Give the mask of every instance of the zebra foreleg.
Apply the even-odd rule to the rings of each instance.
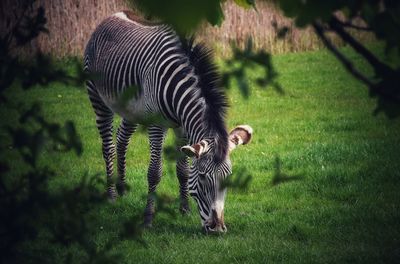
[[[183,155],[178,155],[176,162],[176,168],[177,176],[180,186],[180,211],[182,214],[186,214],[190,212],[189,201],[188,202],[189,196],[188,190],[189,168],[189,159],[187,156],[180,152]],[[181,147],[187,144],[187,138],[184,134],[183,130],[180,127],[174,130],[176,138],[177,149],[179,152]]]
[[[117,131],[117,160],[118,174],[118,178],[116,187],[119,195],[124,195],[126,191],[126,154],[128,145],[130,141],[130,138],[137,128],[137,124],[130,124],[127,120],[123,119]]]
[[[147,203],[144,216],[144,222],[145,226],[149,227],[151,226],[155,211],[154,206],[156,187],[160,181],[162,173],[162,156],[161,158],[162,150],[162,146],[166,132],[166,129],[156,126],[150,126],[148,130],[149,134],[150,150],[151,154],[149,167],[148,170],[148,196]]]
[[[179,181],[180,187],[180,210],[182,214],[186,214],[190,212],[189,201],[188,185],[189,171],[189,162],[187,157],[179,157],[177,161],[176,166],[177,176]]]

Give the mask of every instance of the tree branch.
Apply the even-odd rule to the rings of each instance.
[[[338,20],[338,24],[342,26],[343,27],[352,28],[357,30],[366,31],[372,31],[372,28],[368,27],[359,26],[354,24],[349,21],[346,21],[346,22]]]
[[[340,26],[341,20],[340,22],[334,14],[329,22],[329,26],[347,43],[358,53],[364,57],[374,69],[377,74],[380,75],[392,74],[394,71],[390,67],[383,63],[374,55],[367,49],[350,35],[350,34],[345,31],[341,25]]]
[[[21,24],[28,10],[30,4],[32,5],[33,3],[24,2],[22,7],[19,8],[22,10],[19,17],[18,16],[15,25],[9,29],[10,31],[8,32],[7,41],[7,45],[9,48],[10,51],[13,47],[12,48],[12,43],[15,33],[17,30],[17,29],[21,27]],[[14,12],[16,12],[15,9]]]
[[[331,42],[325,35],[324,33],[325,31],[320,23],[316,22],[312,24],[316,33],[320,38],[322,40],[324,44],[338,59],[354,77],[358,79],[367,85],[367,86],[371,88],[375,86],[369,79],[356,69],[349,59],[346,58]]]

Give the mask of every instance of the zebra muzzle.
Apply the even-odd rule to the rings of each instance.
[[[218,217],[218,215],[217,211],[213,209],[212,212],[211,218],[205,223],[205,229],[207,233],[224,233],[228,230],[227,229],[224,223],[224,215],[223,210],[220,214],[220,217]]]

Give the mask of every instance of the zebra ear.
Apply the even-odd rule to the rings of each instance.
[[[237,147],[239,145],[244,145],[249,143],[252,137],[253,131],[253,130],[250,126],[246,125],[240,125],[235,128],[230,132],[229,137],[229,151],[231,151]]]
[[[181,147],[181,149],[180,150],[188,156],[191,157],[196,157],[194,156],[198,157],[198,155],[195,148],[189,145],[188,145]]]
[[[201,143],[197,143],[190,146],[191,145],[188,145],[181,147],[181,151],[185,153],[186,155],[190,157],[194,157],[198,158],[208,150],[208,145],[207,141],[203,140],[199,142]]]

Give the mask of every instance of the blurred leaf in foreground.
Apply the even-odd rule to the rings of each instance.
[[[279,83],[276,80],[278,75],[273,66],[271,59],[271,55],[263,50],[255,51],[253,45],[252,39],[249,37],[244,51],[232,45],[233,54],[231,58],[225,60],[222,75],[222,86],[229,88],[231,80],[236,80],[243,97],[248,98],[250,94],[250,85],[248,80],[252,78],[248,75],[250,71],[258,70],[263,72],[262,77],[258,77],[254,80],[257,85],[264,88],[271,84],[278,93],[283,94],[283,90]]]

